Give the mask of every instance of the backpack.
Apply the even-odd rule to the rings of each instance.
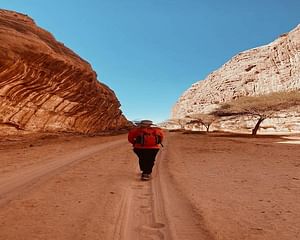
[[[135,143],[140,144],[147,147],[154,146],[161,143],[161,137],[158,135],[157,135],[155,130],[150,128],[146,129],[143,129],[137,137],[136,136]]]

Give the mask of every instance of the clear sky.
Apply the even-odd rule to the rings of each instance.
[[[209,73],[217,69],[232,57],[242,51],[269,43],[283,33],[290,31],[300,23],[300,0],[129,0],[0,0],[0,8],[12,10],[24,13],[33,18],[38,25],[52,33],[58,41],[62,42],[76,53],[89,62],[97,73],[99,81],[108,85],[116,94],[121,104],[122,111],[129,120],[148,118],[158,122],[169,118],[171,109],[182,93],[194,83],[205,78]]]

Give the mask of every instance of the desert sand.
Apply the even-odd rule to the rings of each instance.
[[[261,136],[253,137],[243,134],[217,133],[203,134],[184,134],[180,132],[169,132],[157,159],[151,181],[140,181],[137,160],[127,140],[127,134],[112,136],[82,136],[49,134],[45,135],[13,136],[2,137],[0,141],[0,240],[74,240],[78,239],[95,240],[154,240],[158,239],[175,240],[243,240],[300,240],[300,136]]]

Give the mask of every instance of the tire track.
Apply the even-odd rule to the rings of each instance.
[[[167,143],[165,148],[162,152],[161,157],[162,161],[160,163],[158,170],[162,170],[165,172],[163,174],[159,174],[160,181],[160,185],[163,201],[164,199],[164,212],[166,213],[166,217],[169,221],[168,222],[172,240],[214,240],[213,236],[207,227],[205,221],[201,215],[195,210],[193,206],[187,198],[182,193],[178,188],[172,178],[168,171],[168,151],[169,151]]]
[[[153,178],[149,181],[141,181],[139,171],[140,170],[136,169],[136,176],[132,185],[128,187],[123,196],[119,209],[119,215],[114,236],[114,240],[171,240],[170,233],[167,223],[167,221],[164,210],[164,204],[160,187],[160,181],[158,171],[158,167],[156,167],[153,172]],[[157,158],[156,165],[159,166],[160,157],[160,153]]]
[[[16,192],[21,189],[33,182],[37,182],[41,178],[45,176],[54,175],[57,171],[62,170],[72,164],[81,161],[94,154],[100,151],[102,151],[110,147],[122,144],[126,141],[122,139],[102,144],[96,145],[83,149],[79,149],[73,152],[65,154],[65,155],[47,163],[36,166],[32,166],[28,167],[15,171],[7,176],[0,177],[0,205],[1,205],[11,198],[11,193]]]
[[[159,152],[153,173],[153,177],[151,181],[140,181],[138,172],[135,180],[129,188],[125,191],[119,210],[120,214],[116,226],[116,231],[114,236],[114,240],[192,240],[210,240],[214,239],[211,234],[207,229],[203,219],[193,208],[191,204],[181,193],[176,187],[173,182],[167,171],[167,157],[166,157],[168,146]]]

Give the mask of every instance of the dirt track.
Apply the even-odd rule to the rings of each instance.
[[[160,152],[152,180],[148,182],[141,182],[135,157],[126,141],[126,136],[88,137],[57,136],[22,138],[9,138],[0,142],[0,239],[6,240],[25,239],[87,239],[141,240],[159,239],[184,240],[213,239],[266,239],[295,240],[300,238],[300,204],[297,200],[300,196],[299,156],[300,152],[299,145],[277,143],[288,139],[272,138],[247,138],[239,136],[224,136],[186,135],[172,132],[167,139],[166,148]]]

